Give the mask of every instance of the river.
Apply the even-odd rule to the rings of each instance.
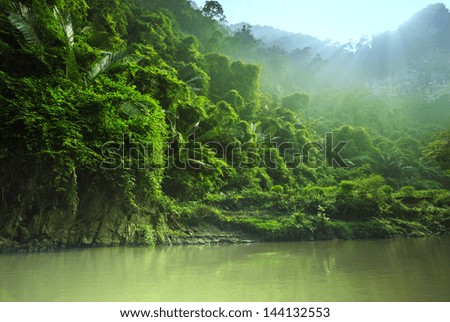
[[[146,248],[107,248],[76,250],[49,253],[11,254],[0,255],[0,301],[154,301],[158,302],[177,301],[281,301],[285,302],[312,301],[450,301],[450,238],[424,238],[362,241],[329,241],[286,243],[267,243],[224,245],[182,246]]]

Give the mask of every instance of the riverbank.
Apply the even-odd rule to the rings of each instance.
[[[360,222],[350,222],[326,220],[318,217],[316,222],[298,223],[298,216],[271,218],[255,218],[246,216],[242,214],[228,214],[216,219],[215,225],[206,224],[177,231],[172,231],[165,236],[165,242],[156,244],[165,245],[209,245],[232,244],[246,244],[264,242],[283,242],[329,240],[358,240],[404,238],[417,238],[443,236],[449,236],[449,231],[438,225],[431,229],[418,222],[409,222],[399,219],[384,219],[378,218]],[[99,242],[92,244],[63,244],[53,239],[42,237],[33,239],[23,243],[0,238],[0,253],[48,252],[72,249],[77,249],[111,247],[148,247],[152,246],[145,242],[113,243],[107,244]]]
[[[232,231],[222,230],[216,227],[207,225],[209,226],[186,228],[182,231],[173,231],[166,236],[166,241],[160,245],[187,245],[226,244],[248,244],[264,241],[256,235],[248,232],[238,231]],[[0,238],[0,253],[19,253],[42,252],[48,252],[72,249],[99,248],[106,247],[148,247],[152,246],[145,242],[131,242],[123,244],[117,243],[112,243],[108,244],[97,242],[94,244],[86,244],[82,243],[76,244],[63,244],[53,239],[43,237],[31,239],[23,243],[16,242],[4,238]]]
[[[165,212],[158,210],[146,216],[144,214],[128,216],[119,206],[114,207],[98,221],[86,227],[61,227],[48,223],[44,231],[37,233],[28,228],[18,224],[10,238],[0,235],[0,252],[36,252],[97,247],[172,245],[251,243],[260,241],[271,242],[327,240],[348,240],[440,236],[450,235],[450,210],[449,205],[450,193],[446,191],[420,191],[406,195],[401,193],[393,194],[393,198],[378,204],[369,203],[364,207],[377,209],[374,215],[364,215],[362,207],[360,216],[348,215],[352,211],[356,214],[356,208],[351,210],[349,201],[346,205],[347,215],[340,213],[340,189],[326,190],[319,194],[315,188],[313,197],[305,192],[294,197],[286,193],[262,192],[208,196],[200,201],[177,203],[173,202],[165,204]]]

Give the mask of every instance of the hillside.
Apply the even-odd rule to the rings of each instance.
[[[324,47],[324,42],[312,36],[304,34],[294,33],[288,32],[274,27],[268,26],[252,25],[252,30],[253,36],[257,39],[261,40],[265,46],[269,47],[276,46],[290,52],[296,49],[301,49],[306,47],[310,47],[315,51],[319,52],[322,47]],[[242,23],[230,25],[230,28],[233,32],[240,29],[245,25],[250,25],[244,22]]]
[[[297,86],[309,90],[321,88],[327,83],[332,87],[357,87],[363,84],[376,93],[380,90],[394,96],[400,96],[418,92],[432,100],[450,93],[448,85],[450,78],[449,62],[450,42],[448,35],[450,31],[450,12],[443,3],[436,3],[428,6],[400,25],[397,30],[373,35],[372,39],[362,39],[356,42],[344,44],[334,43],[323,41],[308,35],[291,33],[267,26],[252,26],[253,35],[257,39],[263,41],[264,46],[270,47],[274,46],[284,50],[292,56],[297,58],[292,59],[290,69],[297,70],[297,65],[305,65],[301,59],[306,59],[311,63],[318,54],[326,63],[313,68],[312,74],[307,83],[302,81]],[[244,23],[231,26],[232,31],[241,28]],[[314,85],[309,85],[312,77]],[[329,80],[332,74],[334,79]]]
[[[0,0],[0,129],[0,249],[42,250],[56,248],[181,243],[205,236],[226,236],[233,240],[291,240],[377,238],[448,234],[450,226],[448,156],[449,95],[438,95],[432,99],[420,93],[393,96],[380,85],[358,86],[362,79],[383,79],[384,75],[370,73],[378,56],[366,56],[375,62],[365,71],[367,61],[354,70],[348,69],[348,59],[356,59],[361,51],[383,48],[383,41],[354,53],[341,49],[327,59],[309,49],[284,50],[256,40],[251,29],[243,26],[232,33],[224,24],[220,10],[201,10],[184,0],[113,0],[106,7],[103,0],[39,0],[16,3]],[[446,82],[417,60],[417,65],[424,69],[420,81]],[[410,20],[413,25],[427,20],[429,9]],[[436,7],[432,12],[446,17],[443,7]],[[438,58],[447,59],[450,55],[443,49]],[[409,34],[406,23],[398,34]]]

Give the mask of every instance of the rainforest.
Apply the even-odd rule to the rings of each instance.
[[[249,24],[230,25],[219,1],[207,1],[203,8],[187,0],[26,0],[18,1],[0,0],[0,251],[36,251],[103,246],[158,245],[250,242],[255,241],[298,241],[439,236],[449,235],[450,221],[450,13],[443,4],[429,5],[396,30],[353,44],[335,45]]]

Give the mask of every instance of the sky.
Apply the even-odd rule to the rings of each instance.
[[[246,22],[252,25],[266,25],[292,32],[308,34],[323,40],[337,41],[344,43],[350,40],[358,40],[364,35],[369,36],[390,30],[394,30],[417,12],[428,5],[438,2],[444,3],[450,9],[450,0],[441,1],[435,0],[317,0],[217,0],[222,6],[227,19],[230,24],[242,22]],[[200,7],[204,5],[205,1],[195,0]]]

